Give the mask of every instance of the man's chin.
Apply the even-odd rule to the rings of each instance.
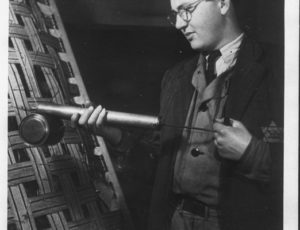
[[[194,41],[190,41],[190,45],[193,50],[202,50],[203,49],[203,45],[199,44],[199,43]]]
[[[211,47],[206,44],[204,44],[198,41],[190,41],[190,45],[192,49],[200,52],[207,52],[214,49],[211,48]]]

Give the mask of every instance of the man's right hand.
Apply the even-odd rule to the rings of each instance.
[[[113,127],[112,127],[105,125],[105,123],[106,109],[100,105],[95,108],[92,106],[85,110],[85,112],[81,115],[77,113],[73,114],[71,118],[71,123],[74,128],[78,125],[82,126],[86,126],[97,135],[99,135],[103,137],[113,144],[115,145],[119,143],[121,141],[122,133],[120,129]]]

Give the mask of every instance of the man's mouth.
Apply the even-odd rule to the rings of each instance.
[[[193,34],[193,32],[188,32],[184,34],[184,35],[188,41],[191,41],[193,37],[194,32]]]

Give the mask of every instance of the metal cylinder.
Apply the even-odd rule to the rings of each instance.
[[[107,111],[104,122],[108,124],[121,125],[137,127],[146,128],[158,128],[160,123],[159,118],[155,116],[144,115],[129,113],[111,111]],[[77,113],[81,115],[85,112],[87,108],[82,108],[74,106],[62,105],[55,104],[51,103],[38,103],[31,109],[36,113],[52,115],[62,118],[66,119],[70,119],[73,114]]]

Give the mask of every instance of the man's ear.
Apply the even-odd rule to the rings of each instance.
[[[220,10],[220,11],[222,15],[226,15],[228,12],[231,6],[231,0],[219,0],[219,4],[218,2]]]

